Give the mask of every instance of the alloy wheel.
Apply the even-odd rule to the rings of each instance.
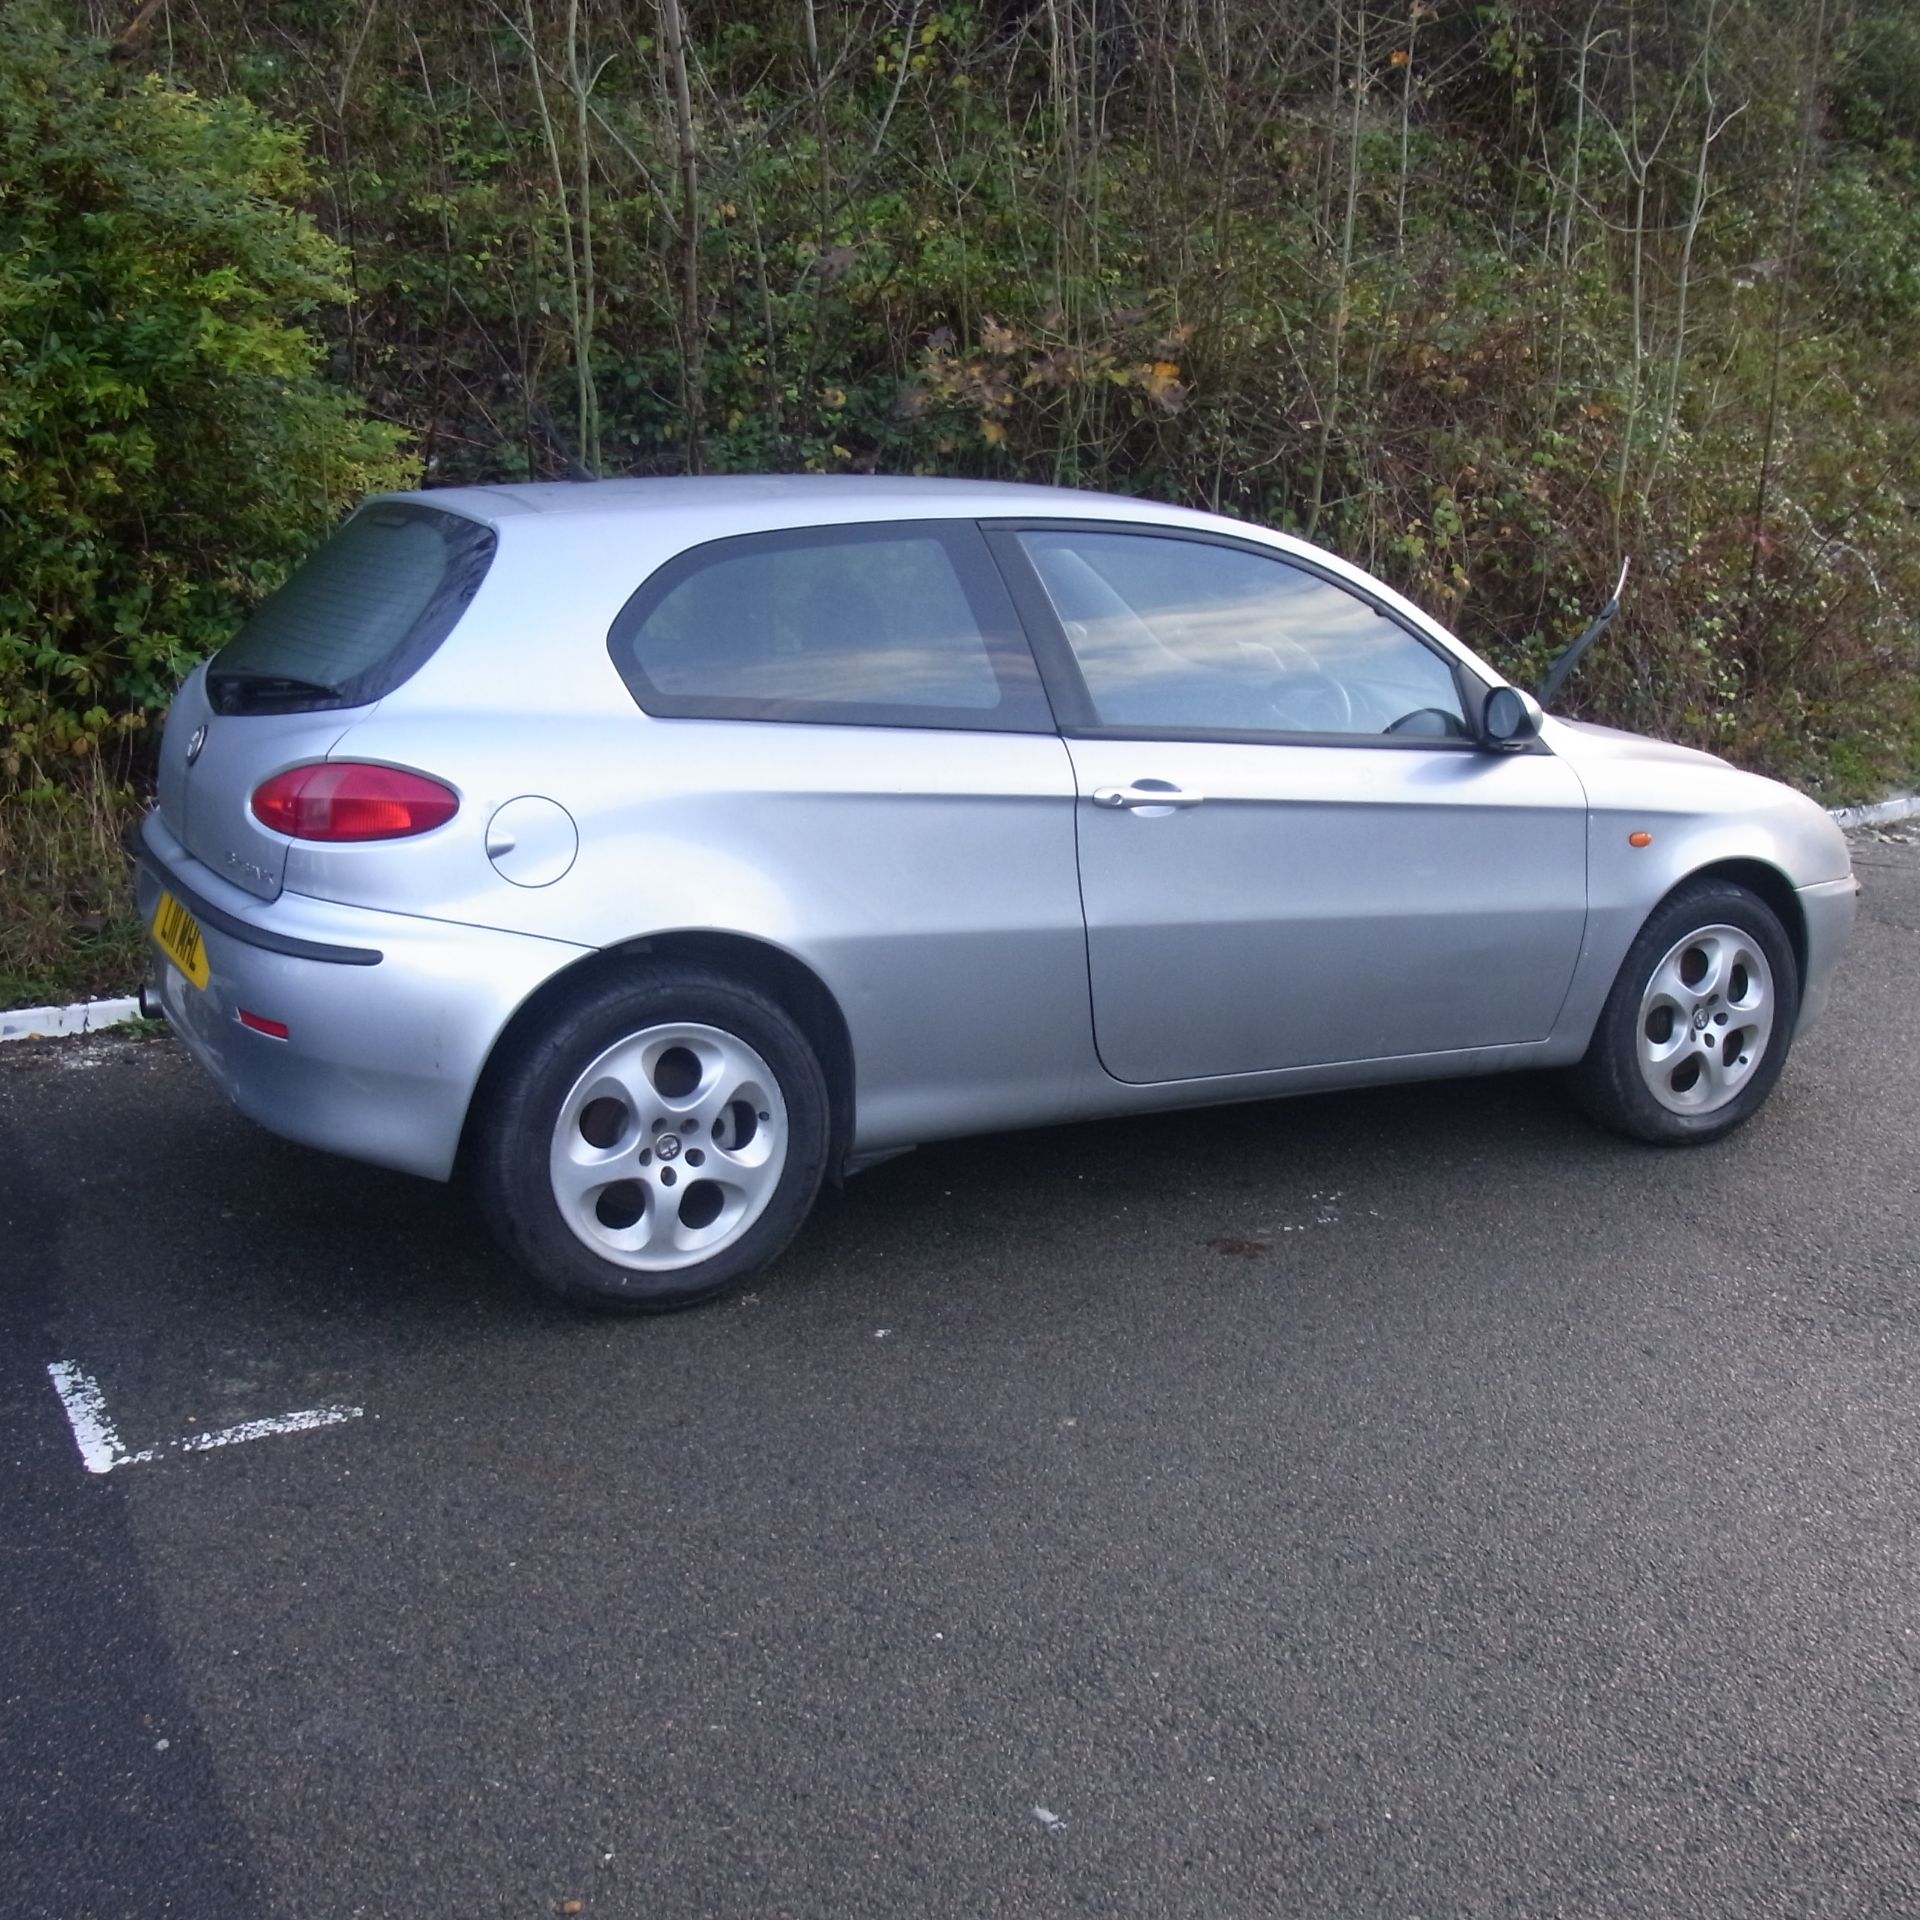
[[[1652,971],[1640,1003],[1636,1050],[1640,1073],[1653,1098],[1670,1111],[1691,1116],[1715,1112],[1735,1099],[1765,1056],[1773,1031],[1777,1003],[1772,969],[1756,938],[1736,926],[1720,924],[1694,930],[1675,943]]]
[[[638,1031],[607,1048],[581,1072],[561,1103],[550,1147],[550,1178],[556,1207],[572,1232],[597,1255],[634,1270],[664,1273],[705,1262],[740,1239],[769,1206],[786,1165],[790,1136],[787,1110],[775,1075],[756,1049],[716,1026],[669,1022]]]

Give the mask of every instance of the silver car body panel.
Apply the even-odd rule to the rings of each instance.
[[[1850,936],[1857,915],[1860,887],[1852,877],[1796,890],[1806,932],[1806,953],[1796,1037],[1807,1033],[1825,1014],[1831,993],[1835,969]]]
[[[1434,746],[1098,741],[1039,734],[657,718],[641,713],[607,655],[608,625],[648,574],[692,545],[754,531],[874,520],[1051,518],[1197,528],[1299,555],[1385,604],[1484,682],[1498,678],[1418,609],[1337,558],[1260,528],[1145,502],[983,483],[807,477],[447,490],[414,497],[492,525],[499,543],[484,585],[447,641],[378,705],[342,714],[212,716],[196,673],[169,719],[141,896],[147,913],[170,876],[238,931],[205,928],[213,980],[200,994],[167,968],[166,1007],[189,1046],[242,1108],[282,1134],[381,1164],[445,1178],[486,1060],[518,1009],[556,976],[604,951],[687,933],[752,942],[808,967],[841,1009],[853,1050],[850,1160],[968,1132],[1362,1084],[1563,1063],[1581,1055],[1626,948],[1656,902],[1689,874],[1727,860],[1767,865],[1802,891],[1808,1019],[1816,1013],[1853,904],[1844,840],[1810,801],[1704,755],[1550,719],[1536,751],[1505,755]],[[456,790],[460,811],[433,833],[361,846],[292,842],[251,820],[250,792],[280,767],[329,756],[418,769]],[[570,819],[578,853],[527,883],[498,852],[505,820]],[[1201,789],[1206,804],[1167,816],[1095,809],[1092,788],[1148,777]],[[379,951],[378,965],[343,966],[257,944],[271,934]],[[285,1042],[239,1028],[240,1007],[289,1025]],[[187,741],[204,725],[198,764],[184,766]]]
[[[1595,725],[1548,719],[1542,738],[1580,776],[1588,802],[1589,908],[1586,948],[1560,1024],[1582,1052],[1626,951],[1655,904],[1687,878],[1706,869],[1748,864],[1772,869],[1795,890],[1801,904],[1801,935],[1806,952],[1799,1031],[1806,1031],[1825,1006],[1831,970],[1850,923],[1855,890],[1845,836],[1823,808],[1784,785],[1739,770],[1710,755]],[[1631,845],[1636,832],[1652,836],[1645,848]]]
[[[1081,780],[1080,859],[1096,1031],[1103,1064],[1122,1081],[1152,1083],[1548,1040],[1579,955],[1586,910],[1586,828],[1579,780],[1550,754],[1495,755],[1470,750],[1075,739],[1070,748]],[[1098,789],[1153,783],[1198,800],[1182,809],[1104,809],[1091,801]]]
[[[220,920],[199,916],[211,978],[202,992],[169,965],[161,970],[160,990],[167,1021],[241,1111],[286,1138],[399,1170],[445,1180],[452,1170],[473,1087],[510,1015],[538,985],[583,955],[565,943],[285,895],[266,906],[188,855],[157,816],[148,816],[137,883],[139,908],[150,922],[163,884],[215,908]],[[326,961],[261,946],[249,932],[323,949],[380,956],[376,965]],[[242,1010],[288,1027],[284,1040],[249,1028],[239,1021]]]
[[[385,847],[306,849],[303,879],[314,891],[394,907],[433,884],[436,909],[453,920],[507,932],[554,934],[593,950],[677,932],[742,936],[802,961],[832,993],[852,1034],[858,1093],[857,1145],[911,1143],[929,1104],[951,1110],[942,1132],[998,1124],[1002,1101],[1023,1108],[1052,1098],[1062,1080],[1093,1072],[1075,858],[1071,766],[1057,736],[650,720],[637,712],[561,725],[410,724],[395,702],[347,736],[342,752],[428,768],[457,787],[467,805],[441,833]],[[583,824],[579,854],[563,879],[537,890],[505,885],[486,859],[483,831],[496,804],[528,791],[560,796]]]
[[[186,849],[202,863],[255,898],[271,902],[281,893],[291,842],[259,821],[246,803],[264,779],[285,767],[326,759],[355,716],[340,710],[233,717],[216,716],[207,699],[205,665],[190,675],[170,709],[164,727],[160,761],[159,810]]]

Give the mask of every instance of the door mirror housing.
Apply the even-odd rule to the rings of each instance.
[[[1539,736],[1544,711],[1533,695],[1504,684],[1489,691],[1482,708],[1480,732],[1482,745],[1493,751],[1515,751],[1523,749]]]

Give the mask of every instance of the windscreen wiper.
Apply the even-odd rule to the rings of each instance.
[[[1548,707],[1588,647],[1601,636],[1619,612],[1622,595],[1630,567],[1630,559],[1624,561],[1612,596],[1585,632],[1553,662],[1537,696],[1542,708]]]

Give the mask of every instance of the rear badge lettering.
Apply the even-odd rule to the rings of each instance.
[[[258,886],[270,888],[274,885],[274,877],[264,868],[243,858],[236,852],[229,850],[225,856],[225,863],[237,876]]]

